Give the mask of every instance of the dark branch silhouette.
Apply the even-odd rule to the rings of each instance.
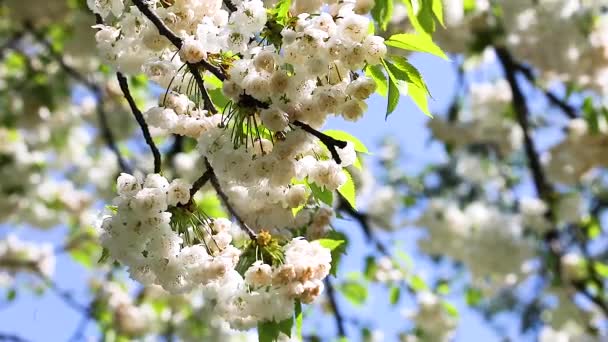
[[[231,204],[227,195],[222,189],[218,179],[214,172],[212,167],[208,160],[205,157],[205,165],[209,173],[209,179],[212,185],[228,211],[237,221],[241,227],[249,236],[253,240],[257,239],[257,234],[249,227]]]
[[[339,164],[341,164],[341,159],[337,151],[336,147],[342,149],[347,146],[347,142],[336,139],[325,134],[313,128],[307,124],[300,121],[294,121],[293,124],[299,127],[308,133],[314,136],[320,140],[329,150],[333,159]]]
[[[513,100],[513,108],[515,112],[517,121],[523,132],[524,140],[524,147],[529,167],[533,177],[533,181],[538,197],[548,204],[548,210],[545,217],[554,225],[556,224],[556,219],[553,207],[554,201],[554,189],[548,181],[541,164],[540,159],[533,140],[530,134],[529,118],[530,112],[525,98],[516,78],[517,73],[522,71],[507,49],[500,47],[496,47],[495,49],[512,92]],[[551,256],[556,260],[553,270],[557,279],[561,280],[561,270],[560,261],[563,253],[557,228],[553,228],[545,234],[545,243]],[[607,318],[608,316],[608,305],[602,297],[600,293],[592,293],[586,288],[585,284],[578,281],[570,281],[570,284],[584,296],[597,305],[602,311]],[[603,283],[593,269],[589,275],[590,280],[596,284],[602,285],[597,288],[603,293]],[[582,241],[581,246],[588,262],[592,261],[587,251],[586,241]]]
[[[195,194],[209,181],[212,175],[213,171],[214,170],[208,169],[193,183],[191,190],[190,188],[190,194],[191,200]]]
[[[114,136],[109,126],[108,118],[104,109],[103,104],[105,97],[105,93],[101,87],[88,79],[75,69],[66,63],[61,53],[54,48],[41,33],[36,30],[30,25],[26,23],[26,28],[28,28],[28,32],[32,34],[36,40],[44,46],[51,57],[57,61],[62,69],[75,80],[83,85],[92,93],[96,100],[97,115],[99,127],[102,136],[107,146],[115,155],[121,170],[128,173],[132,173],[132,170],[123,157],[118,147]]]
[[[334,318],[338,333],[339,337],[346,337],[346,333],[344,321],[343,317],[339,309],[337,302],[336,293],[332,283],[328,276],[324,280],[327,296],[334,314]]]
[[[157,14],[153,12],[143,0],[133,0],[134,5],[155,25],[161,35],[165,37],[179,50],[183,44],[182,39],[175,34],[162,20]],[[186,63],[190,66],[194,66],[195,67],[199,65],[214,75],[219,79],[223,81],[227,78],[222,71],[205,60],[201,60],[200,62],[194,64],[192,63]]]
[[[145,140],[147,144],[150,148],[154,158],[154,173],[161,173],[161,157],[160,153],[153,140],[150,133],[149,128],[144,118],[142,113],[137,106],[135,102],[129,89],[128,82],[126,78],[121,72],[117,72],[116,74],[119,84],[124,96],[127,101],[136,120],[140,127],[143,134]]]

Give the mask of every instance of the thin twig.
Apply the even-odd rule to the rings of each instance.
[[[75,69],[66,63],[61,53],[60,53],[47,41],[45,37],[36,30],[29,24],[26,23],[26,27],[31,34],[46,48],[50,56],[56,60],[64,71],[78,82],[85,86],[95,97],[97,104],[97,112],[99,127],[103,138],[107,146],[115,155],[121,170],[125,172],[132,173],[132,171],[125,160],[122,156],[109,125],[106,113],[103,107],[104,97],[105,99],[104,92],[101,87],[88,79]]]
[[[80,322],[79,322],[71,336],[67,341],[70,342],[78,342],[84,340],[85,340],[84,335],[87,327],[91,319],[90,315],[83,315],[81,318]]]
[[[214,105],[205,87],[203,78],[201,76],[196,66],[192,64],[188,64],[188,67],[192,74],[199,89],[203,98],[204,106],[205,110],[213,114],[217,114],[217,110]]]
[[[228,0],[224,0],[223,2],[226,7],[227,8],[229,12],[234,12],[238,9],[237,8],[232,2],[233,1]]]
[[[337,302],[335,290],[332,283],[327,276],[324,280],[327,296],[334,314],[334,318],[338,333],[339,337],[346,337],[346,332],[345,328],[344,319],[339,309]]]
[[[179,153],[183,151],[184,143],[184,137],[180,135],[174,134],[173,135],[173,142],[169,149],[167,151],[165,155],[165,162],[169,167],[174,168],[175,168],[175,156]]]
[[[555,93],[538,85],[532,69],[518,62],[513,60],[514,67],[519,70],[530,83],[542,91],[549,101],[550,103],[559,108],[571,119],[579,117],[579,115],[574,107],[558,97]]]
[[[586,298],[592,302],[598,307],[600,308],[603,313],[605,317],[608,317],[608,304],[598,296],[594,295],[588,291],[584,283],[580,282],[573,282],[573,286]]]
[[[341,164],[341,159],[337,151],[336,147],[342,149],[347,146],[347,142],[333,138],[323,133],[300,121],[294,121],[293,124],[299,127],[308,133],[316,137],[327,147],[330,152],[332,157],[337,164]]]
[[[0,333],[0,341],[5,342],[28,342],[30,341],[26,339],[14,334],[8,333]]]
[[[193,184],[191,189],[190,190],[190,198],[193,198],[196,193],[208,182],[214,172],[210,169],[207,169]]]
[[[214,172],[212,167],[206,157],[204,160],[207,169],[210,173],[209,179],[212,185],[226,208],[229,212],[237,221],[243,230],[247,231],[246,232],[252,240],[257,240],[257,234],[249,227],[231,204],[227,195],[222,189],[218,179]]]
[[[56,295],[60,298],[69,306],[75,310],[85,315],[90,315],[90,308],[81,304],[74,299],[70,293],[65,291],[61,289],[49,278],[41,274],[38,275],[44,280],[46,286]]]
[[[136,120],[140,127],[143,134],[145,140],[147,144],[150,148],[154,158],[154,173],[161,173],[161,155],[152,138],[147,124],[142,113],[137,106],[135,102],[129,89],[128,82],[125,76],[121,72],[117,72],[116,74],[119,84],[124,96],[127,101]]]
[[[540,198],[550,203],[552,198],[552,187],[548,182],[545,175],[533,140],[530,135],[529,114],[529,109],[522,91],[516,79],[517,67],[511,55],[506,49],[498,47],[496,52],[505,72],[506,77],[512,92],[513,100],[513,106],[518,124],[523,131],[524,143],[524,147],[528,162],[533,178],[535,188],[537,193]]]
[[[338,193],[338,198],[339,200],[337,209],[343,211],[349,216],[357,221],[363,232],[366,238],[374,244],[376,248],[382,255],[386,256],[391,257],[391,255],[387,248],[381,243],[373,233],[371,226],[369,222],[369,216],[365,213],[359,211],[354,208],[346,199],[343,195]]]
[[[108,147],[114,154],[121,170],[127,173],[133,174],[131,167],[127,163],[123,157],[117,145],[115,140],[114,135],[110,129],[108,119],[104,108],[103,107],[103,102],[104,96],[100,89],[96,88],[94,95],[97,101],[97,110],[98,124],[103,138],[105,142]]]

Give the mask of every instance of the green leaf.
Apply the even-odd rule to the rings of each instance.
[[[331,249],[331,265],[330,274],[336,276],[337,274],[338,266],[342,255],[346,254],[346,251],[348,243],[347,236],[340,232],[333,230],[328,233],[326,238],[320,240],[324,240],[337,241],[341,243],[337,244],[332,242],[324,242],[331,247],[325,247]]]
[[[285,24],[286,20],[289,16],[289,9],[291,5],[291,0],[280,0],[274,7],[271,11],[271,13],[276,15],[276,21],[282,24]]]
[[[596,133],[599,132],[599,119],[598,114],[594,107],[593,103],[593,99],[591,97],[587,97],[584,101],[583,106],[583,115],[592,133]]]
[[[17,292],[16,288],[10,288],[6,293],[6,300],[9,302],[11,302],[15,300],[17,296]]]
[[[291,209],[293,217],[296,217],[299,212],[307,205],[305,204],[303,204],[295,208],[293,208]]]
[[[459,314],[457,308],[452,304],[446,301],[443,301],[442,303],[444,308],[449,315],[456,318],[460,315]]]
[[[352,207],[356,209],[356,191],[355,184],[350,173],[346,169],[342,169],[347,178],[347,180],[342,186],[338,188],[338,192],[343,196]]]
[[[386,45],[405,50],[421,52],[428,53],[438,56],[444,59],[449,60],[446,54],[442,51],[440,47],[435,44],[432,40],[430,36],[418,34],[401,33],[393,35],[387,40],[385,42]]]
[[[605,263],[601,263],[603,262],[595,261],[597,262],[593,262],[593,267],[596,273],[602,277],[604,278],[608,278],[608,265]]]
[[[592,240],[598,237],[601,233],[601,228],[597,219],[593,218],[588,220],[588,221],[584,223],[584,228],[586,232],[587,237]]]
[[[91,253],[91,249],[87,248],[74,248],[76,249],[71,249],[69,253],[72,258],[77,262],[86,268],[90,268],[94,266],[93,265],[94,260],[92,257],[94,254]]]
[[[353,143],[354,151],[362,153],[369,153],[368,149],[359,139],[352,135],[344,131],[338,130],[326,130],[322,132],[327,135],[336,139]]]
[[[376,85],[376,92],[382,96],[386,97],[388,93],[388,82],[387,78],[382,69],[380,65],[374,65],[372,66],[367,66],[365,70],[367,76],[371,78],[375,81]]]
[[[295,314],[296,334],[296,339],[298,340],[302,340],[302,330],[303,320],[302,305],[300,301],[296,299],[295,304],[295,310],[294,308]]]
[[[110,255],[109,251],[108,249],[104,247],[102,250],[101,256],[100,257],[98,261],[99,264],[105,263],[108,259]]]
[[[400,98],[400,94],[399,89],[396,83],[391,79],[389,80],[388,95],[387,109],[385,117],[386,119],[392,113],[393,113],[396,108]]]
[[[374,6],[371,11],[372,18],[378,23],[382,30],[386,30],[392,16],[393,12],[393,0],[376,0]]]
[[[356,306],[362,306],[367,299],[368,293],[367,287],[359,282],[352,280],[354,281],[347,281],[341,284],[338,289],[344,296],[351,303]]]
[[[389,75],[389,102],[387,110],[387,116],[391,113],[398,102],[398,94],[395,94],[395,88],[399,89],[403,94],[405,86],[407,89],[406,93],[411,97],[414,102],[420,109],[425,114],[430,117],[432,116],[428,107],[428,97],[429,93],[427,88],[418,71],[405,60],[397,58],[396,64],[383,59],[383,64]]]
[[[395,253],[396,258],[397,257],[401,264],[405,266],[405,268],[411,269],[413,266],[413,261],[411,257],[401,249],[397,249]],[[400,243],[399,245],[396,247],[399,247]]]
[[[428,103],[428,99],[426,90],[413,86],[412,86],[407,89],[409,90],[408,95],[422,112],[429,117],[433,117],[429,109]]]
[[[435,22],[434,13],[432,8],[432,4],[433,0],[419,0],[420,8],[417,17],[420,24],[425,32],[429,34],[433,33],[435,30]]]
[[[412,289],[417,292],[428,289],[428,285],[425,282],[420,276],[416,275],[413,275],[409,280],[409,284]]]
[[[466,301],[468,306],[474,307],[478,305],[481,301],[483,298],[482,292],[478,289],[474,288],[470,287],[472,288],[467,288],[466,293]]]
[[[371,280],[374,276],[378,268],[378,267],[375,261],[376,257],[370,255],[365,258],[365,262],[364,275],[367,280]]]
[[[408,83],[425,90],[429,94],[430,94],[429,90],[422,76],[418,70],[414,66],[408,62],[406,58],[401,56],[391,56],[391,60],[392,64],[404,73],[406,74],[402,76]],[[401,75],[401,73],[398,74]]]
[[[423,26],[420,23],[418,19],[417,14],[414,10],[414,6],[412,0],[405,0],[403,1],[406,6],[408,19],[410,20],[410,22],[415,29],[415,30],[421,34],[430,34],[433,32],[427,32]]]
[[[319,186],[314,183],[308,183],[312,192],[312,194],[315,198],[324,203],[330,206],[333,206],[333,192],[328,190],[324,188],[320,188]]]
[[[463,5],[465,14],[475,11],[477,5],[476,4],[476,0],[464,0]]]
[[[398,286],[394,286],[390,289],[389,298],[390,302],[392,305],[396,305],[399,301],[401,293],[401,288]]]
[[[441,295],[445,295],[449,294],[450,290],[449,284],[447,282],[443,281],[437,286],[436,291],[437,293]]]
[[[444,20],[443,7],[442,0],[432,0],[432,12],[434,13],[435,17],[444,28],[445,26]]]
[[[280,322],[270,321],[272,322],[262,322],[258,323],[258,338],[259,342],[271,342],[278,341],[281,332],[291,338],[291,332],[294,322],[293,317],[287,319]]]
[[[331,251],[335,250],[337,248],[343,244],[344,244],[345,241],[343,240],[323,239],[318,239],[320,240],[316,240],[321,246],[330,250]]]
[[[402,95],[407,95],[408,91],[408,84],[410,81],[408,74],[404,71],[396,66],[391,62],[387,60],[383,60],[383,64],[389,76],[389,80],[393,82],[397,87],[399,91]],[[389,94],[390,92],[390,82],[389,84]],[[389,99],[390,101],[390,94]]]
[[[223,207],[221,202],[217,196],[212,194],[205,194],[202,198],[196,201],[197,206],[199,210],[204,212],[207,215],[211,217],[222,218],[227,218],[228,216]]]

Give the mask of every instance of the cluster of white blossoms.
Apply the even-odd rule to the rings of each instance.
[[[126,336],[137,337],[144,335],[152,331],[156,328],[159,322],[153,307],[149,303],[145,302],[140,304],[134,302],[134,300],[127,291],[127,289],[120,284],[115,282],[104,282],[99,285],[96,299],[107,306],[107,310],[111,311],[113,318],[112,322],[115,328],[118,332]]]
[[[186,291],[219,279],[236,266],[240,251],[230,244],[232,238],[230,231],[232,225],[229,221],[219,219],[209,223],[201,222],[204,235],[199,237],[202,244],[181,248],[183,237],[170,226],[172,213],[167,211],[169,206],[186,205],[190,199],[189,189],[191,185],[179,179],[174,180],[170,183],[163,177],[157,174],[148,175],[143,184],[133,176],[124,173],[118,178],[117,185],[118,196],[113,203],[116,207],[116,214],[104,217],[100,238],[103,245],[114,259],[129,267],[131,277],[145,284],[159,284],[168,291],[177,293]],[[191,225],[183,234],[195,234],[196,225]]]
[[[321,1],[293,3],[290,22],[278,33],[280,42],[275,45],[259,41],[259,36],[266,27],[268,17],[267,10],[261,1],[234,1],[237,10],[231,12],[223,8],[220,0],[204,1],[178,1],[170,5],[148,4],[168,27],[182,39],[183,45],[176,56],[176,50],[134,6],[117,12],[93,6],[93,10],[107,16],[105,21],[113,26],[98,26],[98,47],[115,67],[127,73],[143,73],[170,91],[160,96],[159,105],[145,111],[148,124],[166,132],[198,138],[200,151],[211,163],[223,188],[237,211],[254,230],[264,229],[289,235],[285,228],[293,229],[308,225],[311,236],[319,236],[327,229],[331,212],[326,208],[303,208],[294,219],[292,210],[308,203],[309,191],[306,181],[331,191],[338,189],[348,180],[343,168],[353,163],[357,157],[351,143],[338,151],[342,160],[340,164],[329,158],[329,153],[308,133],[294,127],[294,122],[304,123],[319,129],[330,114],[340,115],[348,120],[358,120],[366,109],[365,101],[375,90],[375,81],[356,72],[366,65],[378,64],[386,52],[383,38],[369,34],[369,19],[362,10],[371,7],[358,2],[329,2],[329,8]],[[184,90],[193,82],[191,74],[180,70],[184,62],[196,64],[203,60],[222,61],[229,65],[221,91],[233,102],[223,114],[212,114],[190,99]],[[236,143],[234,137],[243,128],[252,140],[249,144],[247,135]],[[212,75],[203,74],[206,86],[213,89]],[[112,22],[111,11],[116,17]],[[229,129],[223,128],[228,121]]]
[[[403,270],[398,267],[396,267],[395,262],[390,258],[385,256],[379,258],[376,262],[376,267],[372,276],[375,281],[382,283],[391,283],[398,282],[406,278],[406,274]]]
[[[331,159],[316,159],[327,154],[314,140],[311,136],[302,131],[293,131],[286,135],[284,140],[276,141],[274,145],[268,140],[262,139],[252,148],[247,149],[244,145],[235,150],[229,137],[223,129],[217,128],[210,131],[199,139],[199,151],[208,158],[231,202],[242,217],[253,229],[264,229],[276,234],[291,237],[291,230],[306,226],[309,235],[318,237],[329,229],[329,221],[333,215],[333,211],[330,207],[306,206],[294,216],[292,210],[307,204],[311,190],[305,183],[306,179],[320,187],[332,191],[341,187],[347,180],[347,174],[341,168],[350,165],[356,160],[356,154],[350,142],[344,149],[337,150],[342,157],[342,161],[340,165]]]
[[[159,96],[158,105],[145,110],[145,120],[157,133],[187,136],[197,140],[198,156],[180,155],[177,165],[200,176],[208,162],[211,183],[229,211],[239,222],[207,217],[196,209],[190,194],[191,184],[178,178],[170,182],[158,174],[149,174],[142,180],[127,174],[119,176],[112,211],[102,222],[100,232],[101,240],[110,257],[127,266],[131,277],[147,285],[156,284],[173,293],[184,293],[202,286],[206,299],[214,301],[214,311],[234,328],[245,329],[264,321],[281,321],[293,316],[294,301],[310,304],[322,293],[331,262],[331,252],[316,240],[327,235],[335,211],[311,193],[340,190],[353,177],[345,169],[357,161],[354,143],[328,145],[319,131],[331,114],[353,122],[361,118],[367,108],[365,101],[376,91],[376,83],[361,72],[366,66],[379,64],[386,53],[384,39],[370,33],[369,11],[373,6],[373,1],[293,1],[287,17],[279,24],[261,0],[235,0],[233,11],[220,0],[180,0],[172,2],[148,1],[147,5],[182,42],[179,50],[160,34],[157,27],[134,6],[123,6],[123,1],[88,1],[92,10],[104,17],[105,25],[96,25],[96,41],[104,59],[125,74],[143,73],[167,91]],[[201,92],[201,79],[207,90],[221,91],[229,103],[217,114]]]
[[[608,146],[608,128],[605,121],[599,118],[598,133],[593,131],[586,120],[579,118],[570,121],[567,128],[567,136],[562,141],[551,148],[546,155],[546,168],[549,178],[553,181],[569,185],[575,185],[586,175],[595,168],[602,168],[608,167],[608,156],[606,153],[606,146]]]
[[[284,262],[278,266],[270,265],[261,260],[254,262],[246,271],[243,278],[236,272],[232,272],[223,283],[217,284],[207,296],[215,299],[217,303],[217,312],[230,323],[231,327],[238,329],[248,329],[254,327],[260,321],[281,321],[292,317],[293,312],[294,300],[298,300],[304,303],[311,303],[322,293],[324,286],[322,280],[329,274],[331,258],[329,250],[321,246],[316,241],[310,242],[303,239],[294,239],[283,247],[284,253]]]
[[[31,242],[23,241],[14,235],[10,234],[0,241],[0,277],[5,274],[9,279],[17,273],[22,272],[33,273],[45,278],[50,278],[53,274],[55,267],[55,257],[52,244],[40,244]]]
[[[412,319],[416,325],[421,331],[421,341],[433,341],[446,342],[452,340],[457,325],[456,319],[448,313],[440,298],[431,292],[424,291],[417,294],[418,310],[413,312],[411,310],[403,313],[408,319]]]
[[[483,202],[473,202],[462,209],[454,202],[442,199],[432,199],[423,213],[414,224],[428,229],[430,236],[418,242],[422,250],[432,255],[445,255],[456,261],[463,263],[471,273],[472,282],[491,293],[502,286],[514,284],[523,273],[522,265],[534,256],[534,247],[532,241],[524,238],[524,230],[517,215],[510,213],[502,212],[499,208]]]
[[[466,52],[477,44],[481,33],[502,32],[494,41],[499,44],[504,44],[514,55],[516,59],[529,63],[540,71],[544,81],[555,81],[574,82],[579,85],[593,88],[604,95],[608,90],[608,27],[608,17],[602,10],[603,1],[542,0],[531,3],[525,0],[504,0],[493,2],[482,0],[468,2],[468,10],[464,10],[466,1],[458,0],[444,1],[446,28],[437,30],[436,38],[443,49],[456,53]],[[492,6],[500,6],[502,15],[498,17],[494,16]]]
[[[193,341],[202,339],[216,341],[257,341],[257,334],[254,340],[243,333],[231,329],[225,320],[218,316],[214,309],[211,301],[206,301],[201,290],[182,294],[172,294],[165,291],[159,286],[153,285],[145,286],[134,292],[129,286],[116,280],[111,281],[94,279],[91,283],[91,288],[94,293],[99,312],[109,313],[111,317],[111,326],[119,333],[130,338],[148,340],[162,333],[167,325],[171,325],[179,339],[187,341]],[[192,329],[193,325],[202,329]]]
[[[293,301],[297,299],[304,303],[311,303],[323,290],[323,279],[329,274],[331,258],[330,252],[318,243],[295,238],[281,248],[282,262],[259,259],[256,248],[256,261],[247,266],[243,276],[236,271],[242,251],[233,245],[233,236],[237,239],[242,238],[241,229],[226,219],[212,219],[196,217],[189,212],[183,217],[172,218],[173,213],[177,216],[185,215],[178,206],[190,204],[190,184],[178,179],[170,183],[163,177],[157,174],[149,174],[143,183],[133,176],[123,173],[117,180],[118,197],[114,201],[114,212],[104,218],[101,228],[100,239],[112,258],[129,267],[131,277],[146,285],[157,284],[172,293],[184,293],[201,286],[206,289],[209,298],[217,298],[217,312],[235,328],[251,328],[260,321],[283,320],[293,313]],[[271,239],[269,234],[260,231],[260,235]],[[180,225],[179,220],[187,220],[185,224]]]
[[[455,122],[436,117],[429,121],[429,127],[436,138],[457,148],[473,144],[487,144],[493,147],[503,156],[507,155],[521,147],[523,139],[522,131],[515,121],[505,115],[510,109],[512,97],[511,91],[506,80],[502,79],[492,83],[476,83],[471,85],[469,98],[466,109]]]
[[[224,92],[235,100],[246,94],[270,105],[259,114],[263,124],[272,131],[284,131],[290,122],[297,120],[307,123],[314,127],[321,127],[329,114],[339,114],[347,120],[354,121],[360,118],[367,108],[364,101],[375,91],[376,85],[372,79],[352,73],[363,68],[366,64],[373,65],[378,64],[387,51],[383,38],[368,34],[369,18],[353,13],[353,7],[347,4],[334,8],[336,14],[323,12],[318,15],[302,14],[297,17],[294,27],[287,27],[281,32],[283,48],[279,51],[270,46],[236,62],[230,70],[229,80],[223,83]]]
[[[573,341],[582,342],[595,342],[599,341],[598,337],[588,334],[583,326],[573,322],[568,322],[563,328],[559,329],[555,329],[550,326],[543,326],[540,332],[538,339],[539,342],[575,342]]]

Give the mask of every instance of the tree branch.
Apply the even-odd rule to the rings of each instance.
[[[502,47],[495,47],[498,58],[502,65],[513,96],[513,105],[518,123],[523,132],[524,138],[524,145],[529,167],[531,170],[536,191],[539,197],[548,204],[547,218],[552,224],[556,225],[556,219],[552,203],[554,198],[554,189],[548,181],[543,171],[538,154],[534,145],[534,142],[530,135],[528,117],[530,113],[523,93],[517,81],[516,76],[517,72],[521,70],[510,54],[509,51]],[[557,278],[561,280],[561,268],[560,263],[562,256],[562,248],[559,239],[559,232],[555,227],[545,234],[545,242],[552,257],[556,260],[554,272]],[[608,305],[600,296],[589,292],[584,283],[577,281],[570,281],[570,284],[579,292],[598,306],[603,312],[606,317],[608,317]],[[599,286],[599,289],[603,289],[603,282],[596,277],[595,270],[591,270],[590,276],[592,281]],[[587,249],[586,242],[582,240],[581,244],[587,263],[592,261]]]
[[[513,100],[513,106],[518,124],[523,132],[525,153],[527,157],[529,167],[531,171],[536,191],[539,197],[550,204],[552,200],[553,189],[546,179],[534,142],[530,134],[530,127],[528,118],[530,113],[525,98],[516,78],[516,74],[518,69],[516,64],[509,52],[505,48],[497,47],[496,50],[497,55],[503,67],[504,72],[512,92]]]
[[[359,211],[354,208],[346,199],[342,194],[338,193],[338,204],[337,209],[342,211],[352,218],[356,220],[359,224],[366,238],[374,243],[375,247],[382,255],[391,257],[391,255],[387,248],[377,239],[373,232],[369,223],[369,216],[365,213]]]
[[[165,163],[166,163],[172,168],[176,167],[175,166],[174,162],[175,156],[179,153],[183,151],[184,139],[184,137],[180,135],[174,134],[173,135],[173,142],[171,146],[168,150],[165,155]]]
[[[227,0],[223,0],[224,5],[225,5],[229,12],[234,12],[238,9],[237,8],[232,2],[233,1]]]
[[[179,50],[183,44],[182,39],[173,32],[162,20],[157,14],[153,12],[143,0],[133,0],[134,5],[155,25],[161,35],[165,37]],[[187,63],[189,67],[195,67],[199,65],[214,75],[219,79],[223,81],[227,78],[222,71],[205,60],[201,60],[200,62],[194,64],[190,63]]]
[[[205,110],[213,114],[217,114],[217,110],[214,105],[205,87],[203,78],[201,76],[197,68],[194,64],[188,64],[189,69],[194,78],[203,99],[204,105]]]
[[[26,339],[14,334],[8,333],[0,333],[0,341],[5,342],[28,342],[30,341]]]
[[[213,170],[209,169],[207,169],[193,184],[191,189],[190,190],[190,198],[192,199],[197,192],[209,181],[213,173]]]
[[[236,211],[234,207],[230,204],[229,199],[225,192],[222,189],[219,183],[219,180],[214,172],[212,167],[207,158],[204,159],[206,168],[209,173],[209,179],[212,185],[226,208],[229,212],[237,221],[243,230],[247,231],[246,232],[252,240],[257,240],[257,235],[245,222],[242,218]]]
[[[320,140],[329,150],[331,154],[332,158],[337,164],[341,164],[341,159],[337,151],[336,147],[342,149],[347,146],[347,142],[336,139],[325,134],[300,121],[294,121],[293,124],[299,127],[308,133],[314,136]]]
[[[121,72],[117,72],[116,74],[119,84],[124,96],[127,101],[136,120],[140,127],[143,134],[145,140],[147,144],[150,148],[154,158],[154,173],[161,173],[161,157],[160,153],[153,140],[150,133],[149,128],[144,118],[142,113],[137,106],[130,92],[127,79]]]
[[[344,319],[340,311],[337,303],[335,290],[328,276],[324,280],[327,296],[334,314],[335,323],[337,328],[338,334],[341,337],[346,337],[346,332],[345,328]]]
[[[109,125],[106,113],[103,107],[104,97],[104,92],[101,87],[88,79],[75,69],[66,63],[61,54],[46,40],[44,36],[34,29],[30,24],[26,23],[26,27],[36,40],[40,42],[46,49],[51,57],[57,61],[62,69],[69,75],[78,82],[84,85],[94,96],[97,102],[97,110],[98,122],[101,134],[107,146],[115,155],[121,170],[125,172],[132,173],[132,171],[121,154]]]
[[[544,88],[537,84],[536,78],[531,68],[513,60],[514,66],[530,83],[542,91],[549,101],[550,103],[559,108],[571,119],[577,118],[579,116],[576,109],[565,101],[561,99],[555,94],[549,90]]]

